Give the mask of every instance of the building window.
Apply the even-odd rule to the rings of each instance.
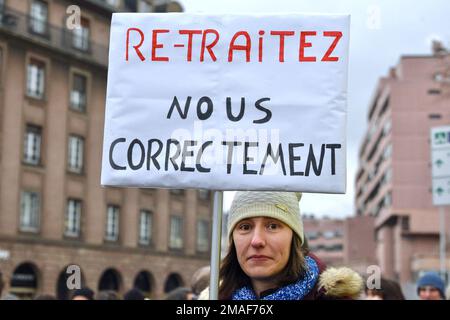
[[[439,89],[429,89],[428,92],[429,95],[437,95],[441,94],[441,90]]]
[[[388,120],[387,120],[383,128],[383,135],[387,135],[391,130],[392,126],[392,123],[390,119]]]
[[[436,73],[433,77],[434,81],[435,81],[442,84],[449,83],[450,79],[450,69],[445,70],[447,71],[441,72]]]
[[[45,83],[45,63],[41,61],[34,59],[30,59],[27,69],[27,95],[34,98],[41,99],[44,97]]]
[[[87,19],[81,18],[81,22],[79,27],[73,29],[73,39],[72,43],[73,47],[79,50],[86,51],[90,50],[89,46],[90,30],[89,26],[89,22]]]
[[[117,206],[109,205],[107,208],[107,217],[106,228],[105,239],[108,241],[116,241],[118,240],[119,230],[119,207]]]
[[[81,206],[82,204],[80,200],[69,199],[67,203],[66,215],[65,220],[65,235],[71,237],[77,237],[80,235],[81,221]]]
[[[434,120],[438,120],[442,118],[442,115],[440,114],[432,113],[434,114],[429,114],[428,117],[429,119]]]
[[[392,154],[392,145],[390,142],[385,148],[383,154],[383,159],[387,160],[391,158]]]
[[[209,190],[201,189],[199,191],[198,189],[198,194],[200,199],[203,200],[209,200],[210,194]]]
[[[182,195],[184,194],[184,190],[182,189],[170,189],[170,193],[174,195]]]
[[[322,234],[325,239],[333,239],[335,236],[335,232],[330,230],[326,231],[325,230]]]
[[[3,50],[0,46],[0,86],[2,82],[3,66]],[[2,0],[0,0],[0,19],[2,19],[1,10],[2,10],[1,3]]]
[[[182,217],[176,216],[172,216],[170,222],[170,236],[169,247],[172,249],[181,249],[183,246],[183,221]]]
[[[72,87],[70,95],[70,105],[72,109],[82,112],[86,111],[87,93],[87,78],[80,74],[73,74],[73,80]]]
[[[388,168],[383,176],[382,180],[382,184],[385,184],[390,182],[392,178],[392,169],[390,168]]]
[[[314,240],[319,238],[320,237],[320,233],[316,231],[311,231],[306,233],[308,241],[309,240]]]
[[[445,78],[443,73],[439,72],[435,74],[434,75],[433,77],[434,81],[438,82],[442,82],[444,79]]]
[[[68,169],[73,172],[80,173],[82,172],[83,168],[83,157],[84,139],[78,136],[72,135],[69,137],[68,146]]]
[[[343,245],[341,244],[336,244],[332,245],[324,246],[323,250],[324,249],[326,251],[331,251],[333,252],[338,251],[342,251],[343,249]]]
[[[389,102],[390,98],[388,97],[387,97],[383,104],[383,105],[380,112],[379,117],[381,118],[382,115],[388,110],[389,106]]]
[[[40,165],[41,149],[41,128],[37,126],[31,125],[26,125],[26,131],[24,139],[24,157],[23,159],[25,163],[35,165]]]
[[[29,24],[30,22],[30,31],[37,34],[44,35],[48,34],[48,5],[46,2],[39,0],[33,0],[31,4],[30,19]]]
[[[139,3],[138,11],[141,12],[153,12],[153,6],[148,2],[144,0],[140,0]]]
[[[389,194],[388,192],[384,198],[384,205],[387,206],[393,205],[392,204],[392,194],[390,191]]]
[[[408,217],[401,217],[401,227],[402,231],[409,231],[410,228],[409,219]]]
[[[107,4],[115,8],[117,8],[119,5],[119,0],[106,0]]]
[[[146,210],[141,210],[140,214],[139,233],[139,243],[143,245],[148,245],[151,243],[152,235],[152,214],[150,211]]]
[[[200,252],[207,252],[209,249],[209,222],[206,220],[201,220],[197,221],[197,251]]]
[[[39,228],[40,203],[40,197],[38,192],[31,192],[25,191],[21,193],[21,204],[20,227],[20,231],[26,231],[37,232]]]

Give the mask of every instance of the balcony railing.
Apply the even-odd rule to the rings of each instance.
[[[30,40],[34,43],[49,47],[65,54],[70,55],[82,60],[99,65],[106,68],[108,63],[108,47],[93,42],[87,37],[85,33],[79,32],[65,28],[53,26],[44,20],[39,20],[23,13],[4,6],[0,8],[0,32],[8,32],[16,36]]]

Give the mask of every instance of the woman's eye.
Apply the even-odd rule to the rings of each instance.
[[[271,223],[268,225],[268,229],[270,230],[274,230],[278,228],[279,226],[279,225],[275,223]]]
[[[239,226],[239,230],[246,231],[250,230],[250,225],[248,224],[242,224],[240,225]]]

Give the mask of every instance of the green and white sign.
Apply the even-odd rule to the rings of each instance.
[[[432,179],[433,205],[450,205],[450,126],[443,126],[441,127],[437,127],[431,128],[431,135],[430,139],[431,143],[431,157]]]

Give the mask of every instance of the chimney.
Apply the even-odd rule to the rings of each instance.
[[[447,53],[447,49],[446,49],[441,41],[437,40],[433,40],[432,43],[432,51],[433,55],[438,56],[444,55]]]
[[[396,68],[392,67],[389,70],[389,78],[396,79],[397,77],[397,72]]]

